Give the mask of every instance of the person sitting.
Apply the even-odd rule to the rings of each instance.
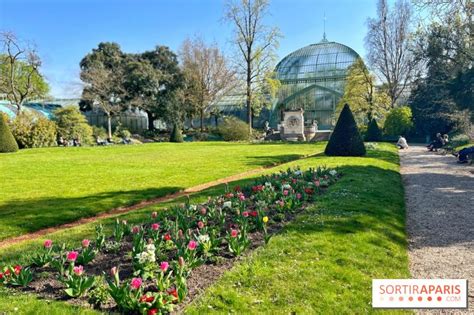
[[[57,141],[57,145],[60,146],[65,146],[66,142],[62,136],[60,136]]]
[[[470,146],[472,147],[467,147],[461,150],[456,154],[454,155],[458,157],[458,163],[468,163],[468,157],[469,155],[474,156],[474,146]]]
[[[78,138],[74,138],[73,141],[73,146],[77,147],[76,146],[80,147],[81,145],[80,139]]]
[[[431,142],[427,147],[429,151],[436,151],[440,148],[445,144],[444,139],[441,135],[442,134],[438,133],[436,135],[436,139]]]
[[[444,146],[448,144],[449,142],[449,136],[446,134],[443,135]]]
[[[107,145],[107,142],[104,140],[99,136],[97,136],[96,141],[97,145],[101,146],[102,145]]]
[[[409,147],[407,143],[406,138],[402,137],[404,136],[399,136],[399,138],[397,144],[396,144],[399,149],[408,149]]]

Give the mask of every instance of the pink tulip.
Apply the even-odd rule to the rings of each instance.
[[[245,211],[241,214],[245,217],[248,217],[249,216],[249,212],[247,211]]]
[[[117,274],[118,270],[118,268],[116,267],[112,267],[110,271],[110,273],[113,277],[114,276]]]
[[[50,239],[44,241],[44,248],[49,249],[52,247],[52,242],[53,244],[52,240],[48,240]]]
[[[160,267],[160,269],[164,272],[166,272],[167,271],[169,267],[169,263],[167,262],[161,262]]]
[[[297,193],[296,196],[297,199],[301,199],[302,196],[301,193]]]
[[[151,226],[151,229],[155,231],[157,231],[160,227],[161,226],[157,223],[153,223]]]
[[[283,200],[280,200],[279,203],[279,204],[282,208],[285,204]]]
[[[204,224],[202,221],[199,221],[197,224],[199,229],[203,229],[205,225]]]
[[[90,244],[90,240],[86,239],[85,238],[82,242],[82,247],[84,248],[88,248]]]
[[[151,217],[151,218],[155,219],[158,215],[156,211],[154,212],[152,212]]]
[[[236,238],[238,235],[238,231],[234,229],[232,229],[231,232],[231,236],[232,238]]]
[[[241,201],[245,201],[246,197],[245,199],[245,195],[241,194],[239,197],[239,198]]]
[[[318,187],[320,186],[320,182],[321,181],[317,180],[315,181],[314,182],[315,186]]]
[[[284,190],[283,193],[284,196],[288,196],[289,192],[288,190]]]
[[[134,234],[138,234],[140,231],[140,230],[139,226],[134,226],[132,229],[132,233]]]
[[[78,256],[78,252],[74,251],[72,251],[67,254],[67,260],[71,262],[75,262]]]
[[[83,273],[83,266],[75,266],[73,269],[73,271],[77,276],[81,276]]]
[[[131,284],[130,284],[133,289],[137,290],[141,287],[142,283],[143,282],[141,278],[134,278],[131,280]]]
[[[197,242],[193,240],[191,240],[188,244],[188,249],[191,250],[195,250],[197,246]]]
[[[206,215],[207,211],[206,208],[202,207],[200,210],[201,215],[204,215],[202,216]]]

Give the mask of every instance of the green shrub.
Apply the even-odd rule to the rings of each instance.
[[[361,137],[352,113],[348,104],[345,104],[343,109],[340,114],[334,130],[332,133],[325,150],[325,154],[331,156],[360,156],[365,155],[366,151],[363,141]]]
[[[380,141],[382,138],[382,132],[379,127],[377,121],[374,119],[372,119],[369,123],[365,137],[365,141]]]
[[[391,110],[388,114],[385,121],[384,128],[385,134],[393,136],[403,135],[407,135],[411,131],[413,127],[412,114],[411,109],[407,106],[401,106],[403,107],[398,107]]]
[[[251,133],[250,135],[249,125],[243,121],[235,117],[225,117],[223,123],[218,127],[219,132],[225,141],[247,141],[250,139]]]
[[[108,137],[106,129],[104,127],[92,126],[92,133],[93,137],[97,138],[106,139]]]
[[[27,112],[23,112],[18,115],[15,118],[11,123],[11,127],[12,133],[16,140],[20,148],[33,148],[53,146],[56,145],[57,128],[54,122],[41,115]]]
[[[122,128],[119,129],[115,131],[114,136],[120,139],[130,139],[132,134],[131,133],[129,130]]]
[[[458,147],[466,145],[470,143],[470,138],[468,135],[462,134],[457,134],[452,137],[450,141],[452,147]]]
[[[57,131],[59,136],[63,137],[64,140],[68,140],[79,139],[81,143],[86,144],[92,144],[92,133],[93,135],[92,127],[88,123],[86,118],[80,111],[77,107],[71,106],[67,106],[54,111],[55,119],[58,129]]]
[[[181,129],[179,125],[174,123],[172,132],[170,136],[170,142],[174,142],[179,143],[183,142],[183,137]]]
[[[18,145],[7,123],[6,119],[4,115],[0,115],[0,153],[15,152],[19,150]]]

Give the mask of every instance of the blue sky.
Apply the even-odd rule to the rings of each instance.
[[[35,43],[43,62],[42,70],[50,84],[52,96],[65,98],[80,96],[79,61],[101,41],[113,41],[119,43],[125,52],[139,52],[153,48],[156,44],[168,46],[176,52],[186,37],[199,34],[209,41],[216,41],[223,50],[230,52],[231,26],[222,21],[224,6],[224,0],[0,0],[0,30],[14,31],[21,38]],[[323,17],[326,13],[326,31],[328,40],[340,42],[353,48],[361,55],[365,57],[364,42],[367,17],[375,15],[375,0],[273,0],[270,7],[271,15],[266,23],[279,27],[284,36],[281,40],[278,52],[279,59],[301,47],[321,40],[323,33]]]

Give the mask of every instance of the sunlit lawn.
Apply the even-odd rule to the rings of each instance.
[[[322,151],[322,145],[308,144],[266,144],[262,145],[241,143],[209,142],[176,144],[166,143],[129,146],[96,147],[82,148],[54,148],[23,150],[17,153],[0,155],[0,240],[55,225],[94,215],[119,206],[129,205],[145,199],[161,196],[196,185],[275,163],[293,160],[305,155]]]
[[[339,166],[344,175],[320,200],[270,241],[269,245],[256,250],[226,274],[199,299],[185,310],[190,313],[266,313],[287,314],[292,312],[310,314],[361,314],[373,312],[371,304],[371,278],[409,278],[406,248],[403,190],[398,169],[398,156],[393,145],[379,144],[378,150],[370,150],[367,158],[339,158],[319,156],[286,164],[282,168],[297,164],[305,168],[318,165]],[[45,312],[50,314],[77,313],[84,311],[61,302],[47,303],[29,296],[12,296],[10,291],[0,291],[0,313],[18,308],[20,313]],[[0,265],[9,262],[28,262],[29,257],[41,244],[42,240],[27,242],[0,250]],[[57,242],[64,241],[76,247],[82,238],[92,236],[95,224],[87,224],[65,231],[58,232],[45,236]],[[170,204],[163,204],[120,216],[132,222],[138,222],[149,216],[151,211],[163,208]],[[194,195],[191,199],[196,202],[223,191],[222,186]],[[109,229],[114,219],[100,220]],[[244,180],[233,184],[243,184]]]

